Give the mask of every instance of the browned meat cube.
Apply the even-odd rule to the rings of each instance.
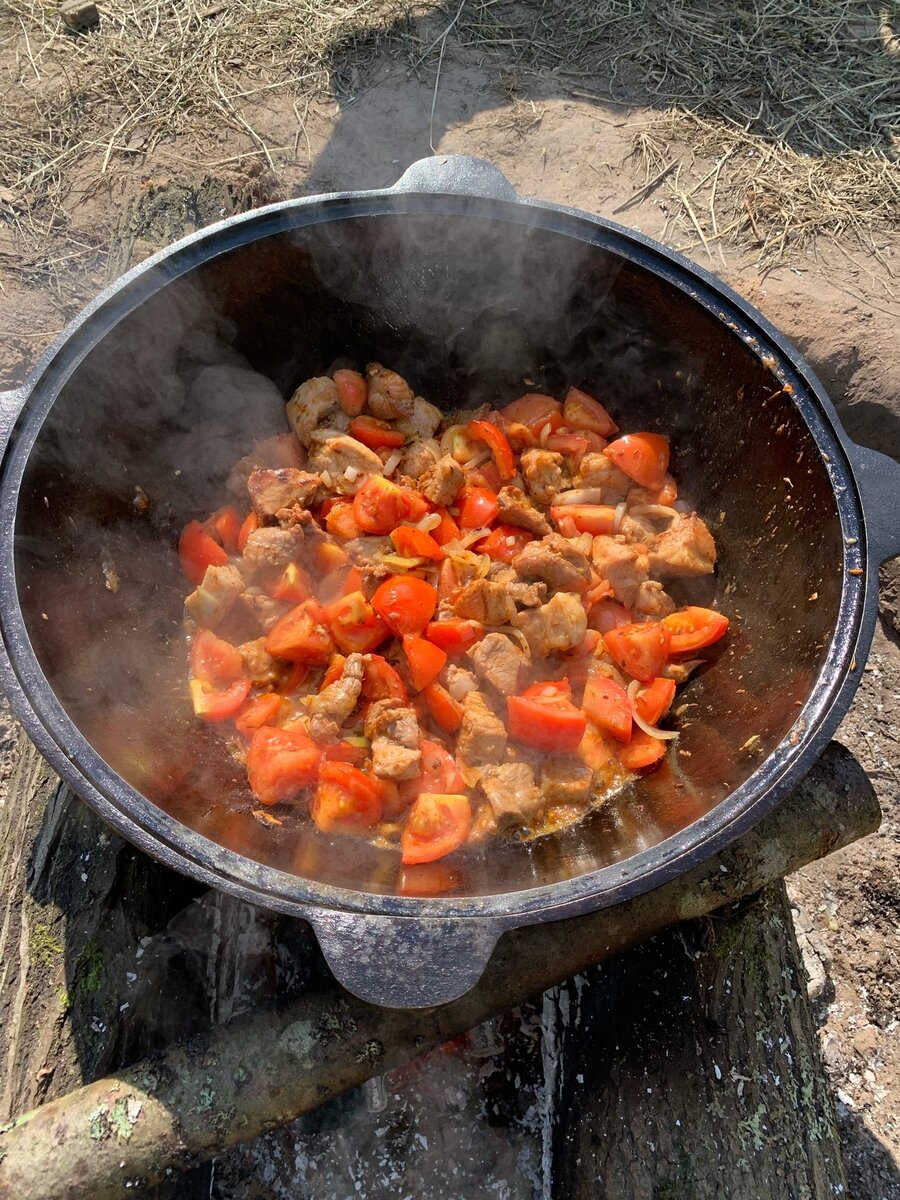
[[[254,618],[261,629],[267,631],[283,616],[289,611],[292,605],[272,598],[258,588],[252,587],[247,589],[239,596],[239,604]]]
[[[300,556],[304,546],[306,536],[303,527],[298,525],[288,529],[265,527],[251,532],[244,546],[243,553],[244,560],[251,566],[266,570],[274,570],[285,567]]]
[[[237,567],[230,563],[220,566],[209,566],[200,585],[185,599],[185,607],[188,613],[198,624],[212,629],[220,623],[246,586],[244,579]]]
[[[499,518],[502,522],[528,531],[538,536],[551,533],[551,526],[544,516],[537,510],[522,490],[514,486],[508,485],[501,488],[498,497]]]
[[[536,608],[545,602],[547,597],[547,585],[542,582],[525,583],[519,580],[506,585],[509,594],[517,606],[525,608]]]
[[[510,695],[519,691],[526,680],[530,665],[528,658],[508,637],[501,633],[489,633],[468,650],[468,656],[472,661],[481,680],[489,684],[504,695]]]
[[[654,580],[650,580],[639,585],[637,597],[634,608],[635,613],[659,619],[669,615],[677,609],[675,603],[665,591],[661,583]]]
[[[449,455],[444,455],[437,463],[426,471],[419,480],[419,488],[432,503],[446,507],[453,503],[464,481],[464,474],[460,465]]]
[[[368,406],[371,413],[376,417],[387,420],[408,415],[413,412],[414,393],[407,383],[400,375],[376,362],[367,364],[366,373],[368,389]]]
[[[574,649],[583,641],[587,628],[587,621],[583,606],[577,597],[567,592],[558,592],[550,601],[539,608],[518,613],[513,623],[523,631],[530,647],[533,658],[541,658],[555,652],[564,652]]]
[[[304,509],[308,508],[321,482],[318,475],[293,468],[257,469],[250,474],[247,485],[252,507],[263,522],[272,520],[280,510],[296,505]]]
[[[609,582],[616,599],[628,609],[634,608],[639,594],[640,586],[649,579],[649,564],[647,555],[643,547],[626,543],[623,538],[598,535],[593,539],[592,554],[595,569],[600,576]]]
[[[229,476],[227,485],[230,492],[243,499],[246,493],[247,480],[252,471],[260,469],[287,467],[301,469],[306,466],[306,453],[293,432],[271,436],[256,443],[250,453],[236,463]]]
[[[483,578],[473,581],[465,586],[453,603],[453,608],[457,617],[476,620],[489,625],[505,625],[511,623],[516,611],[515,603],[506,585]]]
[[[435,465],[438,460],[432,449],[424,442],[417,439],[405,448],[397,468],[397,475],[405,476],[417,483],[420,478]]]
[[[243,661],[245,674],[249,677],[254,686],[263,687],[270,686],[280,681],[283,676],[284,665],[266,650],[264,636],[254,640],[246,642],[238,646]]]
[[[489,802],[499,827],[524,826],[537,815],[544,806],[545,799],[537,785],[531,767],[524,763],[507,763],[487,767],[481,772],[480,784]]]
[[[531,543],[523,548],[513,561],[513,568],[523,580],[541,580],[554,590],[573,591],[584,591],[590,584],[592,577],[590,559],[567,539],[557,533],[550,533],[538,542]]]
[[[657,535],[657,528],[645,517],[636,517],[627,511],[623,516],[619,526],[618,533],[629,543],[649,544]]]
[[[541,788],[545,802],[549,804],[579,804],[586,803],[590,796],[592,785],[592,772],[576,755],[552,754],[544,758],[541,765]]]
[[[322,477],[322,481],[330,490],[339,494],[355,494],[368,475],[383,475],[383,464],[378,454],[354,438],[344,434],[326,436],[323,440],[314,440],[311,447],[309,466]]]
[[[498,823],[489,802],[485,801],[480,805],[475,813],[467,840],[474,845],[488,840],[498,833]]]
[[[318,743],[330,743],[338,740],[343,723],[350,717],[359,698],[362,687],[364,671],[363,656],[358,653],[352,653],[345,660],[340,677],[308,700],[308,710],[310,714],[310,734]]]
[[[390,699],[374,701],[369,709],[365,721],[365,735],[372,741],[373,772],[380,777],[398,780],[413,778],[419,773],[421,754],[419,747],[419,729],[415,711]]]
[[[716,562],[716,548],[713,538],[704,522],[695,512],[689,515],[679,515],[667,529],[656,537],[649,547],[650,574],[661,579],[702,575],[712,573]]]
[[[466,695],[463,706],[463,715],[458,737],[457,752],[460,759],[467,767],[479,767],[502,762],[505,756],[507,744],[507,734],[505,724],[492,709],[483,693],[474,690]]]
[[[603,488],[602,503],[614,505],[625,499],[634,482],[626,475],[602,452],[584,454],[573,484],[577,488]]]
[[[314,432],[327,416],[341,412],[337,387],[333,380],[327,377],[315,377],[304,382],[293,394],[286,407],[286,413],[289,424],[299,440],[305,446],[309,446]]]
[[[557,494],[570,486],[570,479],[562,454],[542,449],[535,448],[523,451],[520,460],[520,466],[529,493],[533,502],[546,506],[553,504]]]
[[[440,410],[426,401],[422,397],[416,396],[413,401],[412,412],[396,420],[396,428],[410,437],[423,439],[432,437],[443,419],[443,415]]]
[[[478,690],[479,685],[477,677],[470,671],[451,662],[444,667],[441,678],[444,685],[454,699],[461,703],[463,702],[467,693]]]

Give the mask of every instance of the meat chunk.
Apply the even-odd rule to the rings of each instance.
[[[185,600],[185,607],[189,615],[199,624],[212,629],[221,622],[245,587],[245,581],[237,567],[230,563],[220,566],[209,566],[204,575],[202,582]]]
[[[432,437],[443,419],[443,415],[440,410],[426,401],[422,397],[416,396],[413,402],[412,411],[396,421],[396,428],[408,436],[423,439]]]
[[[331,490],[340,494],[355,494],[367,475],[382,475],[384,463],[376,453],[354,438],[344,434],[336,434],[313,440],[309,463],[310,469],[322,476],[324,482]]]
[[[285,567],[300,556],[304,546],[305,538],[304,527],[298,525],[288,529],[265,527],[251,532],[244,545],[243,554],[244,560],[253,567],[268,570],[274,570]]]
[[[539,541],[526,545],[513,561],[513,567],[522,580],[543,580],[552,590],[583,591],[590,585],[592,576],[590,559],[567,539],[557,533],[550,533]]]
[[[276,469],[256,469],[248,477],[247,487],[252,507],[263,522],[274,519],[279,511],[297,505],[304,509],[308,508],[321,482],[317,474],[287,467]]]
[[[541,658],[555,652],[564,652],[574,649],[583,641],[587,628],[587,621],[583,606],[577,597],[567,592],[558,592],[550,601],[539,608],[517,613],[513,623],[525,633],[533,658]]]
[[[245,497],[248,477],[255,469],[304,468],[306,464],[306,453],[293,432],[271,436],[256,443],[250,453],[237,461],[229,476],[227,486],[229,491],[241,499]]]
[[[334,742],[339,739],[341,727],[353,712],[361,692],[364,673],[363,655],[353,652],[345,659],[340,677],[308,700],[308,710],[310,714],[310,734],[315,741],[322,743]]]
[[[716,548],[713,538],[704,522],[695,512],[689,515],[679,515],[665,531],[659,534],[649,546],[650,574],[661,579],[709,574],[713,572],[716,560]]]
[[[468,656],[472,661],[480,679],[504,695],[514,694],[523,686],[530,666],[528,658],[510,639],[501,633],[497,632],[488,634],[469,649]]]
[[[537,608],[546,601],[547,593],[547,585],[542,582],[527,583],[519,581],[507,584],[507,590],[513,601],[517,605],[524,608]]]
[[[636,604],[640,586],[649,579],[649,566],[647,554],[642,546],[626,543],[623,538],[599,535],[593,539],[592,554],[595,569],[601,577],[609,583],[616,599],[627,608],[632,609]]]
[[[486,767],[481,773],[480,784],[500,828],[526,825],[539,813],[545,802],[541,789],[537,786],[532,768],[524,763],[508,763]]]
[[[660,619],[669,615],[676,610],[676,604],[666,592],[660,582],[652,580],[640,584],[634,607],[636,613]]]
[[[541,765],[541,789],[545,803],[551,804],[579,804],[586,803],[590,796],[592,785],[592,771],[576,755],[552,754],[544,758]]]
[[[629,543],[636,543],[647,544],[657,536],[657,528],[645,517],[636,517],[627,511],[623,516],[617,532]]]
[[[507,744],[507,734],[505,724],[492,709],[483,693],[473,690],[466,695],[463,705],[463,716],[458,735],[457,752],[462,763],[469,767],[480,767],[502,762],[505,756]]]
[[[426,497],[436,505],[447,506],[453,503],[464,481],[464,474],[460,465],[449,455],[445,455],[419,477],[419,488]]]
[[[413,778],[419,773],[421,754],[419,747],[419,729],[415,711],[391,699],[377,700],[369,708],[365,721],[365,734],[372,742],[373,770],[378,777],[398,780]]]
[[[304,382],[293,394],[286,407],[286,413],[289,424],[299,440],[305,446],[309,446],[315,429],[324,422],[325,417],[340,410],[338,390],[333,380],[327,377],[315,377]]]
[[[264,631],[268,631],[277,621],[289,611],[292,606],[288,603],[274,599],[258,588],[246,588],[239,598],[239,603]]]
[[[535,503],[547,506],[552,504],[557,494],[570,486],[570,478],[561,454],[543,449],[536,448],[523,451],[520,460],[520,465],[530,497]]]
[[[509,625],[517,612],[515,602],[506,585],[481,578],[471,582],[464,587],[453,603],[453,609],[456,616],[465,619],[473,619],[489,625]]]
[[[442,681],[451,695],[457,702],[462,703],[469,692],[478,690],[479,686],[477,677],[470,671],[449,662],[442,673]]]
[[[435,465],[438,459],[432,449],[424,442],[417,439],[404,449],[396,472],[417,482],[421,477]]]
[[[266,639],[262,637],[241,644],[237,646],[243,661],[245,674],[249,677],[254,686],[267,687],[279,682],[283,676],[284,669],[283,664],[268,652],[265,645]]]
[[[601,488],[603,492],[602,502],[614,505],[625,499],[629,491],[633,486],[633,481],[626,475],[602,452],[584,454],[574,481],[575,488]]]
[[[551,533],[551,526],[543,515],[534,506],[522,490],[512,485],[501,487],[497,497],[500,520],[515,527],[524,529],[538,536]]]
[[[376,417],[387,420],[410,415],[413,411],[414,403],[414,393],[405,380],[397,373],[376,362],[367,364],[366,373],[368,389],[368,404],[370,412]]]

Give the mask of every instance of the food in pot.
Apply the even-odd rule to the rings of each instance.
[[[244,764],[260,818],[302,813],[325,834],[361,837],[398,847],[405,865],[429,862],[492,836],[532,837],[572,823],[600,804],[631,774],[657,765],[675,733],[659,728],[681,684],[701,661],[696,655],[725,635],[729,619],[711,608],[676,604],[669,591],[680,579],[713,574],[717,547],[703,519],[678,500],[666,436],[653,432],[622,432],[597,399],[572,386],[563,400],[530,392],[502,408],[446,417],[392,370],[371,362],[364,375],[347,369],[304,382],[286,404],[289,432],[260,442],[238,463],[229,480],[232,502],[183,530],[178,549],[191,592],[185,600],[191,664],[190,693],[196,717],[220,730],[224,749]]]

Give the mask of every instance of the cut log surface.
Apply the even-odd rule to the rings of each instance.
[[[682,923],[631,951],[626,947],[665,924],[659,891],[612,912],[504,937],[482,985],[459,1003],[421,1014],[385,1013],[340,995],[306,926],[203,889],[163,868],[121,841],[60,784],[23,736],[0,816],[0,1123],[127,1064],[188,1039],[176,1058],[144,1061],[146,1112],[123,1085],[121,1106],[94,1104],[85,1131],[84,1175],[114,1158],[127,1166],[116,1178],[52,1180],[31,1144],[29,1163],[43,1180],[28,1197],[141,1195],[158,1200],[348,1199],[526,1197],[720,1197],[775,1200],[840,1195],[845,1183],[783,888],[776,882],[755,902],[700,913],[875,827],[878,810],[856,761],[835,745],[790,802],[719,862],[668,897]],[[162,1112],[180,1119],[178,1169],[127,1176],[158,1086],[152,1064],[179,1062],[170,1087],[185,1106]],[[36,1119],[0,1138],[0,1197],[27,1194],[12,1178],[15,1149]],[[216,1042],[209,1028],[278,1003],[278,1013],[243,1026],[247,1037]],[[319,1032],[300,1057],[284,1055],[304,1013]],[[206,1164],[194,1166],[203,1137],[212,1150],[246,1138]],[[566,982],[517,1008],[555,977]],[[596,968],[589,963],[616,951],[620,956]]]

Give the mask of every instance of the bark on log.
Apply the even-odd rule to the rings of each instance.
[[[774,815],[718,858],[672,884],[612,911],[505,936],[479,988],[456,1003],[425,1013],[384,1012],[355,1001],[321,976],[321,985],[300,1001],[201,1035],[153,1059],[27,1114],[0,1141],[0,1194],[20,1200],[118,1196],[162,1178],[172,1164],[180,1170],[291,1117],[470,1028],[563,977],[636,943],[674,920],[692,919],[745,895],[878,826],[878,808],[864,775],[847,753],[832,746],[824,762]],[[52,791],[37,844],[66,845],[67,819],[53,817],[54,804],[62,806],[60,792]],[[136,899],[135,929],[157,923],[146,911],[147,894],[143,891],[121,906],[130,912]],[[83,948],[74,960],[73,981],[94,981],[82,962]],[[81,920],[103,923],[92,907],[73,902]],[[24,1014],[30,998],[17,989],[13,1010]],[[112,890],[98,898],[116,912]],[[238,1008],[254,998],[245,993],[233,998]],[[272,994],[271,986],[263,980],[255,994]],[[26,752],[21,770],[37,769]],[[72,931],[76,945],[83,940],[77,922]],[[119,844],[116,855],[134,856],[134,852]],[[215,1003],[206,1019],[224,1016]],[[13,1095],[29,1090],[12,1082]],[[57,831],[49,840],[43,826]],[[297,939],[299,923],[289,923]],[[191,978],[187,970],[171,977]]]

